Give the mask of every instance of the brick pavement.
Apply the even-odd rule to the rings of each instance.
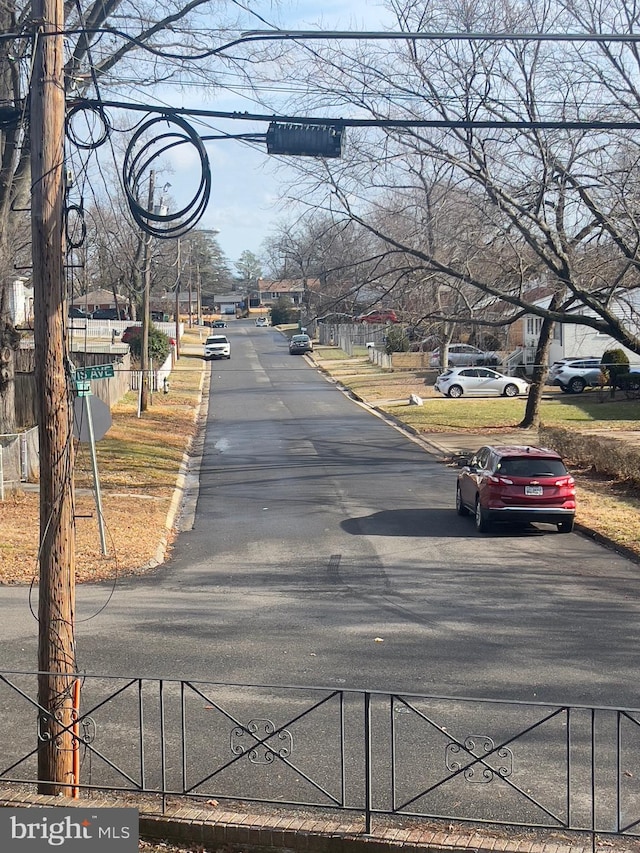
[[[229,804],[219,805],[215,802],[169,796],[163,812],[161,798],[132,792],[125,796],[107,795],[94,791],[90,798],[72,799],[25,792],[24,786],[0,788],[0,807],[135,807],[139,809],[141,839],[160,839],[174,844],[197,845],[199,849],[280,850],[318,853],[331,849],[332,853],[438,853],[446,851],[465,851],[475,853],[589,853],[593,850],[590,836],[571,833],[447,823],[411,818],[373,817],[371,833],[366,835],[362,816],[287,808]],[[596,839],[595,850],[610,853],[640,853],[640,839],[607,836]]]

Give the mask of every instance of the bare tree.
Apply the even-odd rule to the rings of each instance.
[[[215,47],[228,39],[229,28],[234,25],[237,7],[231,6],[232,19],[225,21],[225,4],[209,0],[170,0],[160,5],[144,0],[81,0],[65,5],[67,58],[65,69],[67,101],[110,91],[124,98],[128,92],[175,79],[207,80],[209,86],[215,85],[216,76],[208,59]],[[7,288],[14,276],[15,254],[13,250],[15,230],[29,204],[30,188],[29,172],[30,140],[27,105],[31,82],[30,58],[35,30],[30,0],[0,0],[0,27],[4,36],[0,44],[0,227],[0,351],[13,353],[18,341],[9,311]],[[4,369],[5,381],[0,381],[0,432],[13,430],[15,423],[11,396],[13,392],[13,358]],[[89,120],[86,130],[88,143],[102,131],[93,129]],[[104,122],[99,110],[94,116],[98,129]],[[228,57],[225,61],[240,69],[234,57]],[[211,27],[212,16],[216,23],[215,31]],[[199,57],[197,62],[188,61],[195,56]],[[111,128],[103,126],[107,135]]]
[[[407,37],[406,41],[336,44],[325,42],[306,50],[309,86],[318,91],[318,105],[331,96],[384,123],[394,119],[417,123],[412,127],[351,132],[346,160],[305,168],[308,200],[350,216],[397,252],[413,258],[420,267],[468,289],[473,288],[504,306],[504,324],[531,312],[547,320],[545,335],[555,322],[583,324],[611,337],[640,354],[638,254],[640,231],[637,213],[640,135],[632,130],[543,129],[530,123],[637,120],[640,103],[637,87],[639,59],[634,43],[595,43],[588,46],[536,40],[467,39],[420,41]],[[390,4],[402,31],[463,32],[638,31],[635,15],[616,4],[533,2],[517,6],[499,0],[477,3],[458,0],[394,0]],[[476,232],[451,221],[448,256],[405,218],[404,229],[390,228],[389,208],[396,209],[402,196],[410,207],[419,193],[428,207],[427,192],[443,167],[480,227]],[[545,305],[527,295],[533,280],[546,283],[550,301]],[[419,127],[426,120],[441,122],[441,127]],[[323,199],[318,192],[323,179],[328,192]],[[520,123],[521,127],[499,127],[504,121]],[[496,127],[481,127],[477,122],[497,122]],[[538,396],[541,385],[535,381],[533,394]],[[528,420],[535,423],[535,405]]]

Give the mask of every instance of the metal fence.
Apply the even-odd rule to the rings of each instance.
[[[595,844],[596,834],[640,838],[640,709],[577,706],[327,688],[229,684],[199,681],[83,676],[75,731],[82,758],[79,785],[89,796],[92,790],[189,796],[361,812],[368,832],[378,814],[589,833]],[[37,777],[38,730],[43,711],[37,704],[37,672],[0,672],[0,716],[2,752],[0,779],[4,784],[35,784]]]

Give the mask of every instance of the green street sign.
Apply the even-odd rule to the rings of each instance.
[[[110,363],[109,364],[105,364],[76,369],[74,377],[77,382],[87,381],[97,379],[106,379],[114,377],[114,365]]]

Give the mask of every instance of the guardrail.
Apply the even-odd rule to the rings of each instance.
[[[73,727],[75,741],[82,754],[80,779],[73,782],[87,797],[92,791],[139,792],[355,811],[363,814],[367,833],[377,815],[393,815],[589,833],[595,846],[595,834],[640,837],[640,785],[637,771],[640,755],[640,711],[636,709],[577,706],[315,687],[286,687],[133,677],[81,676],[81,699]],[[36,786],[39,724],[45,712],[37,702],[37,672],[0,672],[1,783]],[[68,677],[71,697],[75,678]]]

